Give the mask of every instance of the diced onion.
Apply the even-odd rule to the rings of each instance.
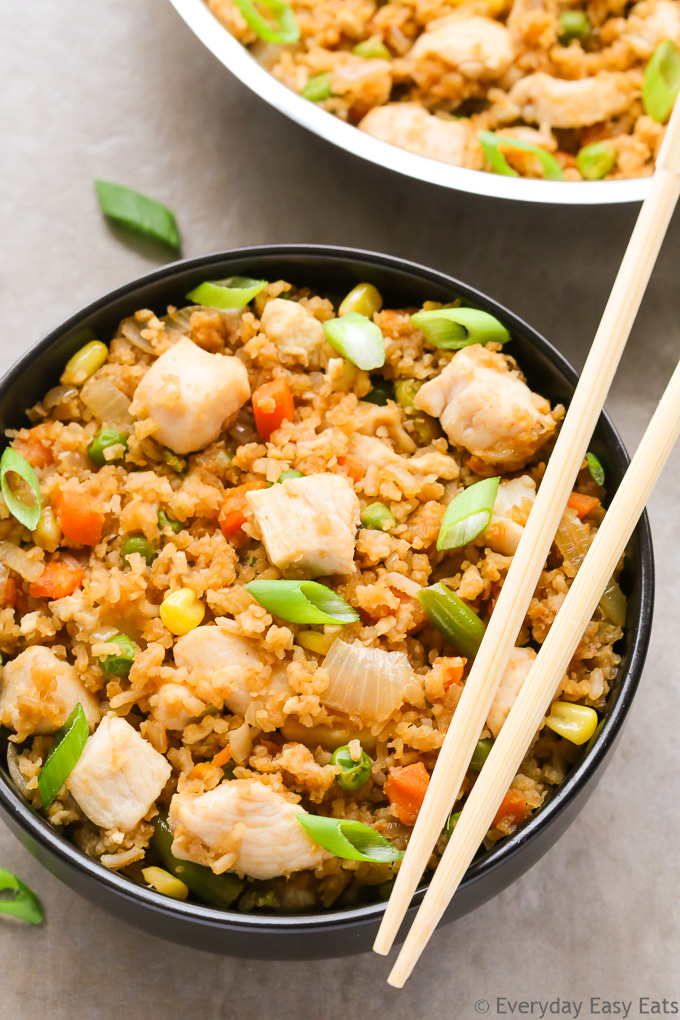
[[[405,654],[401,652],[387,652],[377,648],[367,648],[357,639],[350,645],[337,638],[323,662],[323,667],[329,674],[329,685],[320,699],[327,705],[354,717],[381,722],[386,721],[403,702],[406,690],[413,677],[413,672]]]
[[[19,547],[7,541],[0,541],[0,562],[20,575],[26,581],[33,582],[43,573],[44,563],[42,559],[37,559]]]
[[[28,782],[21,771],[19,763],[20,753],[15,743],[8,742],[7,749],[7,765],[10,776],[19,793],[23,796],[28,798]]]
[[[134,420],[129,410],[131,402],[125,394],[109,379],[93,377],[85,383],[81,391],[81,399],[85,406],[100,420],[105,423],[116,424],[130,424]]]
[[[151,354],[155,353],[153,346],[149,340],[141,336],[142,330],[148,329],[148,324],[139,321],[134,316],[122,321],[120,329],[121,333],[128,341],[141,350],[146,353]]]
[[[589,529],[578,517],[576,513],[567,509],[564,514],[555,537],[555,544],[565,560],[577,571],[580,567],[588,550],[591,540]],[[613,623],[618,626],[622,626],[625,622],[627,607],[627,600],[616,580],[612,576],[599,603],[600,608],[604,615]]]

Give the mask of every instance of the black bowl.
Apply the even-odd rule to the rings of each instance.
[[[559,402],[568,403],[577,378],[576,372],[550,344],[520,319],[475,290],[443,274],[402,260],[372,253],[329,247],[298,245],[242,249],[176,263],[119,288],[82,310],[34,346],[0,382],[0,425],[3,429],[25,425],[24,411],[57,382],[65,361],[90,338],[108,340],[120,319],[145,306],[162,315],[167,304],[182,304],[186,293],[204,279],[241,275],[274,280],[281,278],[339,298],[359,281],[372,281],[383,294],[387,306],[419,305],[426,299],[449,301],[457,297],[491,312],[505,323],[513,336],[510,349],[534,389]],[[219,911],[191,902],[174,901],[101,866],[60,835],[17,794],[4,767],[0,767],[0,809],[9,826],[29,852],[74,891],[142,929],[188,946],[235,956],[271,959],[331,958],[369,950],[385,908],[382,903],[322,913],[282,916]],[[618,682],[608,701],[605,722],[592,749],[584,751],[567,778],[523,829],[477,857],[444,917],[447,923],[484,903],[529,869],[565,831],[591,794],[618,739],[640,679],[650,635],[653,603],[653,554],[647,515],[640,521],[627,552],[623,583],[629,599],[628,625],[621,647],[622,662]],[[626,451],[608,416],[603,413],[591,446],[606,469],[609,496],[615,491],[628,464]],[[424,885],[416,892],[407,920],[409,924],[424,894]]]

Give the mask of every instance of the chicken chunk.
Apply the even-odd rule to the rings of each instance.
[[[297,479],[289,479],[268,489],[248,491],[246,497],[260,531],[270,561],[289,577],[306,578],[336,574],[348,574],[354,571],[355,534],[359,523],[360,504],[351,484],[344,476],[321,473]]]
[[[439,418],[452,443],[465,449],[487,465],[503,465],[506,470],[521,466],[533,457],[554,431],[556,423],[547,400],[531,391],[504,357],[479,345],[472,345],[459,351],[439,375],[422,386],[414,400],[415,407]]]
[[[86,689],[72,665],[60,659],[48,648],[38,645],[28,648],[5,665],[0,686],[0,724],[14,730],[22,740],[30,734],[53,734],[62,726],[79,701],[82,705],[90,730],[94,729],[100,718],[99,704],[95,696]]]
[[[284,672],[278,670],[265,691],[257,696],[251,692],[249,680],[257,677],[263,667],[255,646],[244,638],[223,632],[218,626],[204,625],[196,628],[178,639],[174,647],[174,658],[177,666],[186,668],[190,674],[199,673],[209,678],[212,686],[227,708],[235,714],[244,716],[252,703],[274,691],[286,694],[291,693]]]
[[[431,22],[426,31],[419,36],[409,54],[410,60],[416,61],[433,58],[437,58],[467,78],[475,80],[487,80],[501,77],[513,62],[514,52],[510,33],[504,25],[491,18],[476,15],[464,17],[454,14]]]
[[[171,767],[168,761],[157,751],[124,719],[114,716],[106,716],[86,744],[82,754],[67,780],[67,786],[84,813],[93,823],[106,829],[116,829],[126,832],[134,828],[148,812],[162,791],[171,774]]]
[[[276,346],[279,359],[283,365],[292,365],[299,364],[306,367],[318,368],[321,362],[320,354],[326,346],[325,335],[321,322],[297,301],[276,298],[267,302],[261,317],[261,326],[266,335]]]
[[[487,727],[495,737],[497,737],[511,709],[536,658],[536,653],[533,649],[526,647],[516,647],[511,651],[509,660],[492,703],[486,722]]]
[[[231,780],[204,794],[178,793],[172,798],[168,819],[174,834],[172,852],[180,859],[211,866],[217,874],[228,870],[260,880],[271,879],[305,869],[318,867],[330,854],[312,840],[297,820],[297,815],[306,813],[301,807],[256,779]]]
[[[373,109],[359,123],[360,130],[387,143],[420,155],[453,165],[480,169],[483,163],[482,152],[476,136],[464,120],[446,120],[429,113],[418,102],[389,103]]]
[[[520,477],[500,482],[489,525],[481,536],[485,543],[493,550],[507,556],[512,556],[516,551],[524,529],[524,524],[519,522],[525,517],[536,497],[536,484],[530,476],[524,475]]]
[[[626,112],[639,92],[639,87],[631,76],[622,72],[602,72],[593,77],[571,80],[558,79],[544,72],[537,72],[521,79],[510,89],[509,100],[520,110],[522,118],[538,125],[545,130],[553,128],[577,128],[591,125]]]
[[[156,695],[152,696],[150,700],[153,718],[157,721],[167,730],[174,730],[181,731],[192,721],[196,720],[206,706],[182,684],[169,682],[162,685]]]
[[[146,373],[136,390],[130,411],[138,417],[149,417],[157,424],[153,437],[179,455],[202,449],[216,439],[224,427],[231,422],[250,395],[247,371],[243,363],[236,357],[208,353],[185,337],[163,353]]]

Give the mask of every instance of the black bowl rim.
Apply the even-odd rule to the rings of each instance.
[[[237,260],[280,257],[335,258],[394,269],[450,289],[500,318],[514,332],[523,333],[570,383],[575,386],[579,375],[562,354],[530,325],[496,301],[446,273],[397,257],[349,247],[312,244],[271,244],[230,249],[176,261],[123,284],[91,302],[30,347],[0,380],[0,393],[10,388],[31,366],[33,359],[92,314],[148,285],[170,279],[179,272],[207,269],[212,265]],[[174,915],[181,919],[234,931],[246,928],[252,933],[283,934],[294,929],[309,931],[336,930],[374,922],[384,911],[385,903],[370,904],[338,911],[287,916],[250,914],[224,911],[190,902],[174,900],[136,884],[88,857],[31,809],[0,775],[0,804],[40,847],[127,900],[142,902],[159,913]],[[654,596],[654,566],[650,524],[645,511],[637,527],[641,599],[628,672],[619,682],[621,691],[593,747],[535,816],[520,830],[505,839],[469,867],[461,887],[469,887],[510,862],[573,801],[607,757],[626,719],[638,686],[650,638]],[[607,445],[628,461],[628,453],[606,410],[600,418],[608,434]],[[412,906],[420,903],[427,887],[421,884],[412,901]]]

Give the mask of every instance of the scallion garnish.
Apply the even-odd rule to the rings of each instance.
[[[486,158],[491,165],[493,171],[502,175],[518,177],[519,175],[510,165],[501,152],[500,147],[532,153],[541,164],[545,178],[549,180],[564,180],[563,170],[556,158],[544,149],[519,139],[503,136],[487,131],[479,131],[478,137]]]
[[[385,361],[385,346],[383,336],[378,326],[365,316],[356,312],[350,312],[342,316],[323,323],[326,338],[332,347],[348,361],[363,370],[369,371],[383,366]]]
[[[11,514],[23,525],[31,531],[35,531],[41,516],[41,501],[40,486],[34,470],[27,460],[12,448],[7,446],[0,459],[0,487],[6,505]],[[8,474],[16,474],[24,480],[30,488],[34,496],[34,503],[30,506],[23,502],[11,489],[8,478]]]
[[[441,581],[429,587],[422,589],[416,596],[430,620],[459,653],[469,659],[475,658],[485,632],[485,625],[475,612]]]
[[[581,148],[576,156],[576,167],[586,180],[597,180],[601,179],[614,168],[617,161],[617,150],[613,143],[609,140],[595,141]]]
[[[422,311],[411,316],[411,320],[425,335],[428,341],[437,348],[460,349],[471,344],[484,344],[492,341],[503,344],[511,339],[510,333],[499,320],[490,314],[478,309],[462,307],[453,307]]]
[[[338,858],[369,862],[392,862],[402,859],[404,855],[386,839],[369,826],[354,820],[333,818],[301,812],[295,816],[312,840]]]
[[[669,117],[680,88],[680,52],[675,44],[667,38],[658,45],[645,70],[642,91],[642,101],[645,112],[657,122],[662,124]]]
[[[605,472],[601,463],[595,454],[589,451],[586,455],[587,466],[592,477],[596,484],[600,486],[604,485],[605,479]]]
[[[500,477],[491,477],[478,482],[470,486],[457,495],[447,508],[437,541],[437,550],[443,550],[460,548],[475,538],[488,527],[491,518],[500,480]]]
[[[41,922],[44,914],[43,907],[36,895],[16,876],[5,869],[0,868],[0,892],[7,890],[13,891],[14,895],[8,898],[0,897],[0,912],[9,915],[16,917],[28,923],[36,925]]]
[[[173,212],[163,204],[141,193],[122,185],[100,179],[95,179],[95,185],[100,206],[104,214],[118,224],[143,235],[165,244],[177,252],[181,249],[181,238],[178,226]]]
[[[331,76],[329,72],[321,72],[311,76],[301,93],[302,97],[313,102],[322,102],[332,96]]]
[[[268,42],[283,44],[291,44],[297,42],[300,37],[300,31],[292,8],[282,0],[257,0],[258,6],[272,12],[276,18],[276,29],[260,14],[252,0],[235,0],[236,5],[248,24],[260,38]]]
[[[188,299],[199,305],[221,309],[233,309],[245,306],[267,285],[267,281],[235,276],[221,281],[209,281],[201,284],[186,295]]]
[[[359,619],[358,613],[338,594],[326,586],[314,581],[274,580],[254,580],[245,585],[246,591],[267,610],[277,616],[296,624],[320,624],[335,625],[352,623]]]
[[[46,760],[38,776],[38,787],[44,808],[49,807],[80,758],[89,735],[89,728],[82,705],[79,701],[62,727],[56,734]]]

